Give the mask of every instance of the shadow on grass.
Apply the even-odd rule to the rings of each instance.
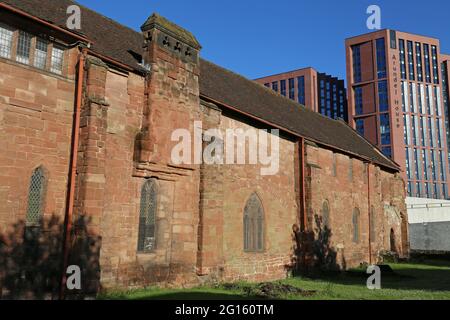
[[[426,264],[413,262],[409,263],[392,264],[393,272],[382,272],[381,279],[381,284],[383,289],[405,290],[420,290],[433,292],[444,291],[450,291],[450,262],[446,263],[442,261],[437,262],[428,260]],[[366,282],[369,276],[364,269],[356,269],[344,272],[325,272],[308,275],[307,278],[314,280],[321,280],[336,284],[345,285],[353,285],[366,286]]]
[[[176,292],[174,293],[168,293],[160,294],[155,296],[147,297],[139,297],[132,300],[147,300],[151,299],[152,300],[259,300],[262,298],[247,296],[244,294],[229,294],[223,293],[201,292]]]
[[[142,291],[137,291],[133,293],[121,293],[101,295],[96,298],[100,300],[131,300],[135,301],[156,300],[262,300],[261,297],[247,295],[245,292],[232,291],[228,292],[224,289],[218,289],[214,292],[215,289],[200,289],[188,290],[166,291],[163,289],[154,289],[156,290]]]

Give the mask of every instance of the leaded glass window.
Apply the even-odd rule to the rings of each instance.
[[[260,252],[264,250],[264,213],[261,201],[256,194],[252,194],[252,195],[247,202],[244,211],[244,217],[243,221],[244,227],[244,250],[248,252]]]
[[[20,31],[17,45],[17,49],[16,60],[21,63],[28,64],[30,63],[30,53],[32,36],[24,31]]]
[[[360,212],[358,208],[355,208],[353,212],[352,222],[353,226],[353,242],[355,243],[359,243],[360,239]]]
[[[51,72],[59,74],[62,74],[63,66],[64,52],[62,49],[55,47],[54,46],[52,50],[51,63]]]
[[[375,209],[372,205],[370,212],[370,232],[371,242],[376,242],[376,220],[375,213]]]
[[[43,40],[44,39],[37,38],[36,42],[36,46],[34,56],[34,66],[41,69],[45,69],[46,67],[48,45],[47,41]]]
[[[43,215],[45,195],[46,189],[46,178],[44,170],[42,167],[37,167],[39,168],[35,169],[31,177],[30,182],[28,196],[28,206],[26,220],[26,226],[39,226]]]
[[[156,224],[157,202],[157,189],[156,182],[152,179],[145,182],[142,188],[141,195],[140,213],[139,224],[138,247],[138,252],[150,252],[156,249]]]
[[[324,230],[325,228],[330,229],[330,214],[329,205],[328,201],[324,201],[322,209],[322,214],[323,226]]]
[[[13,39],[13,30],[12,30],[5,26],[1,24],[0,25],[0,57],[7,58],[11,58],[11,51]]]

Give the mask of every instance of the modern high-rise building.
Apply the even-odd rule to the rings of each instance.
[[[449,169],[449,147],[448,78],[450,62],[450,56],[440,55],[440,43],[437,39],[391,30],[382,30],[347,39],[346,44],[347,80],[349,91],[348,100],[350,124],[362,135],[379,147],[381,151],[402,166],[409,197],[448,199]]]
[[[344,81],[326,74],[317,72],[314,68],[309,67],[293,71],[265,77],[254,80],[270,88],[284,96],[294,100],[312,110],[334,119],[341,118],[348,122],[347,94]]]
[[[450,55],[440,54],[440,58],[442,77],[442,83],[443,103],[445,118],[445,123],[447,142],[447,148],[449,153],[448,157],[449,161],[450,166],[450,125],[449,121],[450,117],[450,110],[449,106],[450,100],[450,88],[449,84],[450,66]]]

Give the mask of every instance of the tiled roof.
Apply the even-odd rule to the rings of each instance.
[[[396,170],[400,169],[397,164],[383,155],[379,150],[358,134],[344,122],[330,119],[312,111],[254,82],[205,60],[200,59],[200,92],[202,96],[213,101],[274,125],[291,133],[308,139],[317,143],[368,159],[378,164]],[[143,37],[141,33],[120,24],[102,15],[80,5],[82,9],[82,33],[93,42],[92,50],[138,70],[141,69],[139,57],[142,52]],[[68,0],[1,0],[1,2],[8,4],[39,18],[55,24],[64,27],[67,19],[66,8],[76,2]]]

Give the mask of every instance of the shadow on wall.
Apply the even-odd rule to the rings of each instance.
[[[294,256],[289,270],[294,276],[303,275],[313,272],[320,271],[330,272],[331,271],[340,271],[346,269],[346,263],[345,258],[342,254],[342,261],[338,263],[338,255],[334,248],[331,247],[332,230],[323,222],[322,216],[314,215],[314,220],[315,224],[314,231],[303,232],[295,225],[293,229],[294,234],[293,236],[295,244]]]
[[[27,226],[22,220],[11,226],[10,231],[0,235],[0,299],[57,299],[59,293],[62,265],[62,249],[64,230],[64,224],[58,216],[53,216],[46,219],[38,226]],[[87,230],[90,221],[85,218],[79,218],[74,225],[74,234],[69,265],[78,265],[81,270],[81,290],[67,293],[76,296],[88,293],[97,292],[99,280],[99,264],[100,238],[95,236],[89,236]]]

